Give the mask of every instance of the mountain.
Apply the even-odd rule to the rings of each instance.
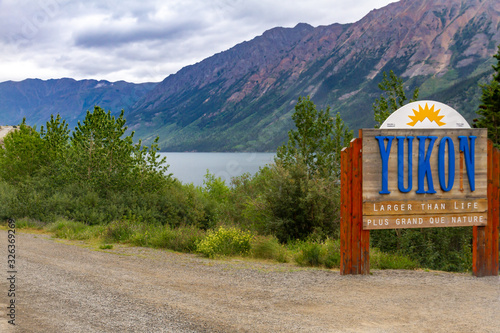
[[[111,110],[113,114],[119,114],[122,108],[128,110],[133,104],[150,91],[157,84],[153,83],[134,84],[123,81],[114,82],[90,80],[77,81],[73,79],[64,78],[47,80],[29,79],[18,82],[9,81],[0,83],[0,125],[17,125],[22,121],[23,117],[27,117],[27,123],[31,125],[42,125],[50,119],[50,115],[59,113],[69,123],[71,129],[80,120],[84,118],[87,110],[92,110],[96,104],[107,110]]]
[[[406,87],[410,90],[420,86],[420,99],[432,99],[449,104],[463,114],[469,121],[474,117],[481,91],[479,84],[487,82],[492,74],[493,55],[500,40],[500,2],[496,0],[403,0],[371,12],[356,23],[313,27],[307,24],[299,24],[293,28],[274,28],[248,42],[244,42],[169,76],[135,103],[126,117],[130,127],[136,131],[137,136],[150,140],[160,134],[160,147],[165,151],[255,151],[275,150],[287,137],[287,131],[292,127],[291,114],[299,96],[309,95],[321,109],[329,105],[334,113],[338,111],[351,128],[374,127],[372,104],[380,94],[377,84],[381,81],[382,72],[392,70],[404,79]]]

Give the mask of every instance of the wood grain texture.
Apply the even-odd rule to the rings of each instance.
[[[352,265],[351,264],[351,235],[350,231],[351,225],[351,175],[352,168],[351,167],[351,150],[348,146],[341,151],[341,257],[340,274],[350,274]]]
[[[361,181],[362,183],[361,162],[361,139],[356,139],[351,142],[352,156],[352,228],[351,239],[352,249],[352,270],[353,274],[359,274],[361,266],[360,264],[361,248],[361,235],[360,233],[362,229],[362,207],[359,194],[362,190]]]
[[[362,229],[362,155],[361,151],[362,143],[362,138],[351,140],[350,147],[342,149],[341,156],[341,240],[341,264],[340,271],[341,275],[352,274],[369,274],[369,231]]]
[[[473,232],[473,274],[478,277],[487,276],[498,276],[499,272],[499,235],[500,213],[500,151],[494,148],[492,142],[488,140],[488,170],[487,174],[488,180],[488,224],[483,227],[474,227]]]

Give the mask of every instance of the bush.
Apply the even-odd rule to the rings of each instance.
[[[43,228],[46,224],[37,220],[28,218],[22,218],[17,220],[16,219],[15,224],[17,229],[29,228],[32,229],[43,229]]]
[[[318,267],[322,266],[329,268],[340,267],[340,244],[339,240],[334,240],[328,239],[324,242],[310,241],[306,241],[298,243],[298,252],[295,256],[294,259],[296,263],[302,266],[313,266]]]
[[[229,214],[235,222],[260,234],[275,235],[281,243],[297,239],[305,239],[313,233],[321,231],[324,240],[327,237],[337,237],[340,219],[339,210],[340,206],[339,185],[333,178],[323,178],[309,175],[307,167],[303,164],[299,163],[284,167],[281,162],[262,169],[251,180],[246,175],[233,181],[234,187],[232,194],[232,203],[235,210]]]
[[[125,220],[121,220],[113,222],[107,226],[104,232],[104,240],[110,242],[128,242],[136,232],[145,234],[144,227],[137,224],[133,222]]]
[[[304,242],[300,247],[300,252],[296,255],[294,259],[295,259],[296,263],[302,266],[322,266],[323,249],[321,244],[316,243]]]
[[[221,226],[218,230],[210,230],[204,238],[197,244],[197,251],[207,257],[214,258],[219,256],[242,255],[248,255],[250,251],[251,247],[252,234],[233,227],[226,228]]]
[[[272,236],[259,236],[255,237],[251,243],[251,253],[254,258],[266,259],[270,259],[275,260],[281,263],[288,262],[287,250],[284,246],[280,244],[276,237]]]
[[[54,237],[76,240],[81,240],[97,238],[103,234],[104,230],[104,226],[89,226],[83,223],[64,219],[59,217],[56,221],[50,224],[46,225],[46,230],[53,233]]]
[[[181,252],[195,252],[197,248],[197,244],[202,240],[205,235],[204,231],[194,226],[183,226],[173,229],[166,225],[150,230],[148,239],[145,243],[139,245],[146,245],[158,248],[165,248]]]
[[[419,267],[419,263],[407,256],[382,252],[376,248],[372,248],[370,252],[370,268],[377,269],[415,269]]]
[[[0,180],[0,219],[12,218],[15,216],[11,206],[16,199],[17,191],[15,187],[8,184]]]
[[[326,268],[339,268],[341,259],[340,252],[340,240],[336,240],[328,239],[325,241],[326,251],[326,255],[324,259],[324,264]]]
[[[468,227],[455,227],[451,228],[436,228],[414,229],[390,230],[379,230],[371,232],[371,242],[373,247],[377,247],[382,251],[388,253],[397,253],[407,256],[419,264],[423,267],[435,270],[452,271],[470,271],[472,267],[472,252],[471,248],[472,240],[472,228]]]

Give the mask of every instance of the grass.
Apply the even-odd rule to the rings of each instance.
[[[272,236],[257,236],[252,240],[251,245],[251,257],[258,259],[263,259],[274,260],[278,262],[283,263],[289,262],[290,252],[286,247],[279,243],[276,237]]]
[[[395,254],[381,252],[378,248],[372,248],[370,251],[370,269],[402,269],[411,270],[419,268],[419,264],[415,261],[406,256]]]
[[[243,256],[281,263],[293,262],[299,266],[331,269],[340,267],[340,241],[331,239],[323,241],[293,241],[283,245],[273,236],[255,236],[241,230],[232,228],[221,228],[207,232],[194,226],[181,226],[173,229],[167,225],[151,224],[127,220],[116,221],[107,225],[94,225],[90,226],[84,223],[58,218],[54,222],[46,224],[30,219],[22,219],[16,220],[16,228],[41,232],[47,232],[58,238],[73,240],[81,240],[90,242],[100,249],[112,249],[114,244],[127,244],[138,246],[167,249],[180,252],[191,253],[200,253],[200,244],[208,245],[213,254],[207,256],[213,258]],[[419,268],[419,263],[408,257],[396,254],[385,253],[374,247],[370,251],[370,269],[414,269]],[[228,242],[233,242],[237,250],[229,249]],[[231,230],[229,236],[224,234]]]
[[[340,241],[338,240],[327,239],[325,242],[314,242],[310,241],[300,242],[295,246],[297,250],[294,256],[294,261],[301,266],[324,267],[329,269],[334,268],[340,268]]]

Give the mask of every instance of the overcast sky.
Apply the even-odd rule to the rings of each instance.
[[[374,8],[380,8],[396,0],[165,0],[88,0],[84,1],[64,0],[0,0],[0,82],[11,80],[18,81],[28,78],[38,78],[45,79],[67,77],[78,79],[102,79],[112,81],[124,80],[131,82],[157,82],[187,65],[196,63],[216,53],[226,50],[239,43],[253,38],[274,27],[292,27],[302,22],[313,26],[356,22]]]

